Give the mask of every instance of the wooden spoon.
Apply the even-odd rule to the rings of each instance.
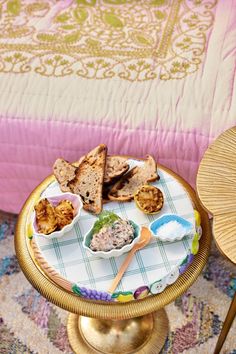
[[[135,244],[122,264],[111,286],[108,291],[108,292],[112,294],[114,292],[122,277],[131,261],[136,251],[140,250],[148,244],[151,238],[151,234],[147,227],[142,227],[140,240]]]

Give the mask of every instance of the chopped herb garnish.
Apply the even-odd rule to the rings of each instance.
[[[97,233],[101,230],[103,226],[108,225],[109,225],[113,224],[116,220],[120,219],[120,217],[114,213],[109,211],[103,211],[99,216],[98,220],[94,223],[94,225],[92,229],[92,234],[96,234]]]

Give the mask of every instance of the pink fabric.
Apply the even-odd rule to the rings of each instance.
[[[59,77],[38,75],[33,70],[24,74],[8,72],[8,67],[1,66],[0,81],[0,209],[18,213],[24,202],[34,188],[48,175],[52,173],[52,166],[57,157],[61,157],[73,162],[100,143],[108,144],[109,154],[128,154],[142,158],[148,153],[153,155],[158,162],[172,169],[194,186],[199,163],[209,143],[225,130],[236,125],[236,82],[235,78],[236,62],[236,13],[235,0],[217,1],[214,11],[214,23],[208,32],[206,38],[201,35],[201,28],[207,26],[207,22],[198,28],[200,32],[193,32],[193,38],[207,40],[206,52],[200,54],[200,47],[195,49],[201,63],[196,70],[182,79],[160,80],[158,77],[154,80],[130,82],[116,77],[102,80],[98,79],[91,80],[75,75]],[[55,6],[40,20],[35,21],[36,32],[48,30],[54,18],[62,8],[68,8],[73,0],[55,2]],[[203,19],[209,17],[211,5],[207,0],[199,3]],[[0,63],[8,54],[3,49],[0,55]],[[187,50],[185,55],[190,58],[192,53]],[[19,40],[13,38],[12,43]]]
[[[159,163],[171,168],[194,186],[196,174],[199,162],[210,141],[208,136],[194,133],[177,133],[173,131],[153,131],[139,129],[133,130],[122,127],[97,126],[96,124],[69,123],[50,121],[46,122],[40,121],[28,121],[17,119],[2,119],[0,121],[1,140],[0,145],[0,166],[1,170],[0,189],[0,209],[15,213],[19,212],[24,202],[35,187],[47,176],[52,173],[52,166],[57,157],[62,157],[72,162],[77,160],[81,156],[100,143],[106,143],[109,149],[109,154],[128,154],[138,157],[144,157],[147,153],[152,154]]]

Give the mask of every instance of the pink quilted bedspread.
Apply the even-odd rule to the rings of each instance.
[[[139,1],[50,1],[36,5],[31,1],[16,1],[14,6],[4,1],[0,23],[0,140],[0,209],[14,213],[18,213],[32,190],[48,175],[52,173],[52,166],[56,158],[61,157],[73,162],[101,142],[107,144],[109,154],[126,154],[138,157],[152,154],[157,162],[171,168],[194,186],[199,163],[208,145],[222,132],[236,123],[236,85],[235,81],[236,53],[236,6],[234,0],[207,0]]]

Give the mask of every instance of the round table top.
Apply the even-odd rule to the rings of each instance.
[[[34,258],[28,235],[30,222],[29,217],[36,201],[41,193],[50,182],[54,181],[54,177],[50,176],[41,183],[30,195],[22,209],[18,219],[15,237],[15,243],[16,253],[21,267],[25,275],[34,287],[47,299],[58,306],[63,308],[67,311],[90,317],[109,319],[126,319],[141,316],[158,310],[174,300],[188,289],[201,272],[207,260],[210,248],[211,234],[208,216],[197,199],[195,193],[192,189],[182,178],[163,166],[158,166],[174,176],[182,185],[188,193],[193,202],[195,207],[199,212],[201,216],[202,235],[199,250],[193,261],[185,272],[178,278],[176,282],[169,286],[160,294],[149,296],[143,299],[124,303],[97,301],[84,299],[62,288],[47,277]]]
[[[158,168],[159,179],[151,183],[162,191],[165,203],[159,213],[152,215],[144,214],[136,205],[134,201],[124,202],[112,201],[103,204],[103,211],[111,211],[123,219],[132,220],[140,229],[144,227],[149,228],[152,223],[166,215],[173,214],[183,218],[193,227],[192,232],[179,240],[172,240],[172,242],[165,242],[152,237],[147,246],[135,253],[127,269],[111,295],[109,291],[113,281],[128,253],[105,259],[96,254],[92,254],[83,246],[84,239],[97,220],[97,216],[82,209],[78,220],[69,231],[59,238],[44,237],[39,235],[34,235],[31,244],[36,261],[39,265],[50,278],[65,289],[74,292],[80,291],[80,296],[97,300],[133,301],[140,295],[140,287],[146,293],[156,294],[161,292],[169,285],[175,281],[187,266],[181,267],[187,258],[191,263],[195,246],[197,229],[193,204],[189,195],[178,180],[162,169]],[[57,180],[48,185],[42,193],[40,198],[51,198],[56,195],[63,195]],[[131,168],[144,165],[144,161],[128,159],[127,162]]]
[[[217,245],[222,254],[235,264],[236,264],[236,126],[226,131],[217,138],[209,147],[205,153],[199,167],[197,178],[197,190],[201,201],[204,206],[213,216],[213,234]]]

